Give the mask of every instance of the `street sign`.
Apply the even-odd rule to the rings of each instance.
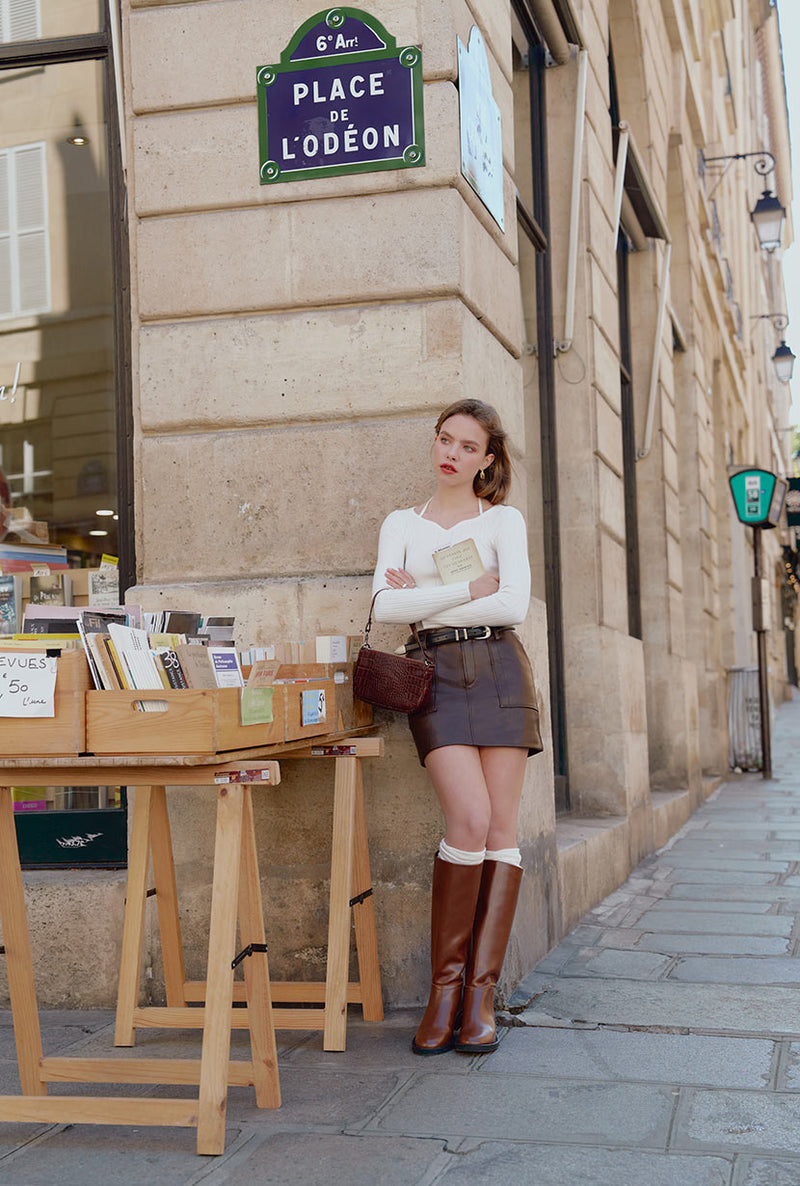
[[[777,525],[782,510],[787,488],[787,482],[769,471],[753,468],[743,468],[729,478],[731,489],[738,518],[743,524],[754,527],[771,528]]]
[[[422,66],[421,50],[417,46],[399,47],[380,22],[358,8],[338,7],[324,10],[309,18],[295,33],[277,64],[258,67],[257,76],[261,184],[266,184],[372,171],[417,167],[425,165]]]

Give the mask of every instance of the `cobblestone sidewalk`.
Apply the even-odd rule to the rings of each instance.
[[[226,1154],[216,1159],[195,1156],[193,1130],[0,1125],[1,1186],[106,1186],[150,1182],[163,1186],[294,1183],[304,1186],[501,1186],[800,1186],[800,763],[800,698],[778,710],[773,782],[749,774],[725,783],[667,847],[641,864],[624,886],[595,909],[529,976],[512,999],[499,1050],[490,1057],[415,1058],[408,1045],[418,1012],[394,1012],[381,1027],[351,1021],[346,1054],[324,1054],[319,1034],[293,1034],[279,1044],[284,1107],[274,1113],[256,1110],[249,1089],[231,1089]],[[45,1052],[98,1054],[112,1050],[113,1025],[109,1012],[45,1014]],[[142,1031],[128,1057],[196,1055],[196,1041],[177,1033]],[[0,1013],[0,1092],[18,1092],[10,1015]],[[233,1057],[246,1057],[245,1039],[235,1033]],[[142,1088],[142,1094],[169,1094],[168,1088]]]

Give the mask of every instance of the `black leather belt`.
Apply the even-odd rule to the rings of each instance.
[[[477,639],[486,640],[514,627],[508,626],[471,626],[473,627],[450,628],[443,628],[418,631],[424,647],[435,646],[452,642],[460,642]],[[406,651],[417,649],[415,641],[406,645]]]

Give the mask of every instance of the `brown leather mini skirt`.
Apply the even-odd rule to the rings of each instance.
[[[512,629],[493,629],[490,638],[448,642],[428,648],[436,663],[431,699],[425,709],[409,715],[408,720],[422,765],[429,751],[448,745],[491,746],[527,748],[529,756],[542,751],[537,702],[530,663],[520,639]]]

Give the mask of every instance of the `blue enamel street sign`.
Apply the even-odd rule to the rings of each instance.
[[[339,7],[317,13],[298,28],[277,64],[261,66],[257,72],[261,184],[372,171],[416,167],[425,165],[421,50],[414,46],[397,48],[394,40],[376,19],[356,8]]]

